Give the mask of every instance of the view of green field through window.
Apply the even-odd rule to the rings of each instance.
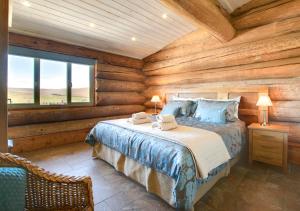
[[[72,64],[72,70],[71,74],[72,80],[71,78],[72,84],[72,97],[71,101],[72,103],[76,103],[89,102],[90,100],[90,79],[89,70],[90,66],[86,65],[74,64]]]
[[[8,58],[8,103],[11,104],[30,104],[34,103],[34,58],[18,56],[13,55],[9,55]]]
[[[63,105],[67,104],[67,63],[65,62],[42,59],[40,59],[40,78],[35,81],[34,76],[34,58],[13,55],[9,55],[8,62],[8,104],[34,104],[34,83],[40,83],[40,105]],[[72,83],[71,94],[71,103],[83,103],[90,102],[90,76],[89,65],[71,64],[71,79]]]

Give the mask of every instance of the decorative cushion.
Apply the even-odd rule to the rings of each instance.
[[[190,106],[190,112],[189,116],[193,116],[196,110],[197,106],[197,101],[202,99],[204,98],[190,98],[178,97],[174,96],[173,99],[173,101],[190,101],[191,105]]]
[[[192,110],[192,106],[193,102],[191,101],[170,101],[170,102],[166,104],[161,112],[161,114],[170,114],[175,116],[175,117],[180,115],[183,116],[188,116],[190,115]]]
[[[180,110],[180,106],[179,104],[174,102],[175,101],[172,101],[170,102],[165,105],[160,113],[161,114],[165,115],[168,114],[176,116],[174,117],[178,116]]]
[[[192,109],[193,103],[192,101],[173,101],[179,103],[180,105],[180,115],[184,116],[188,116],[192,113]]]
[[[23,211],[25,207],[25,194],[27,179],[27,172],[23,168],[11,167],[0,167],[0,210],[11,211]]]
[[[194,116],[204,122],[214,123],[218,123],[222,124],[226,123],[226,114],[227,108],[225,103],[212,101],[199,100],[197,103],[197,108]]]

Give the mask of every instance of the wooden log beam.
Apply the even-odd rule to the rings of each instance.
[[[125,81],[111,80],[101,79],[97,79],[97,83],[96,90],[98,92],[142,92],[145,88],[145,87],[144,83],[138,82]]]
[[[296,122],[300,123],[300,101],[273,101],[273,106],[269,108],[269,119],[272,121],[294,122]]]
[[[269,87],[269,95],[272,101],[300,101],[300,94],[299,96],[300,90],[300,84],[298,83],[292,83],[288,84],[283,84],[273,85]],[[299,130],[300,132],[300,127]],[[299,136],[300,138],[300,135]]]
[[[244,43],[250,44],[252,42],[264,39],[271,38],[282,35],[299,31],[300,29],[300,17],[296,17],[292,18],[289,18],[265,25],[253,28],[249,30],[244,30],[237,32],[235,38],[226,43],[222,43],[215,39],[214,37],[207,35],[207,32],[200,30],[196,31],[185,36],[176,41],[172,44],[158,52],[143,60],[147,63],[161,61],[185,56],[203,52],[212,49],[223,48],[221,47],[236,45]]]
[[[137,112],[144,111],[145,107],[141,105],[113,105],[109,106],[86,107],[74,108],[50,109],[40,109],[20,110],[10,111],[8,115],[9,119],[8,124],[10,126],[15,126],[33,124],[53,122],[60,122],[70,120],[76,120],[92,118],[101,117],[107,117],[114,116],[131,114]]]
[[[8,151],[7,140],[7,70],[8,48],[8,15],[9,1],[7,0],[1,0],[0,7],[0,32],[1,36],[0,41],[0,152],[6,152]]]
[[[273,2],[278,2],[278,0],[252,0],[247,3],[236,9],[231,15],[234,16],[238,16],[247,12],[251,10],[256,10],[254,9],[260,8],[266,5],[270,5]]]
[[[235,34],[235,30],[228,19],[225,17],[217,6],[213,1],[207,0],[161,0],[162,3],[172,10],[178,14],[191,20],[202,28],[203,27],[209,30],[213,36],[217,38],[222,41],[228,41],[233,38]]]
[[[251,83],[243,81],[238,81],[236,82],[227,82],[217,83],[219,82],[211,83],[206,83],[188,84],[178,85],[156,86],[151,86],[146,89],[144,93],[144,96],[149,99],[154,95],[159,95],[162,99],[166,98],[165,93],[180,93],[180,96],[186,93],[190,93],[194,96],[182,96],[185,97],[195,97],[193,94],[202,94],[196,97],[215,98],[217,97],[216,93],[219,92],[238,93],[244,90],[243,93],[248,92],[254,93],[261,92],[261,93],[268,92],[265,83]],[[230,98],[235,97],[230,94]],[[245,89],[245,83],[247,87]],[[237,89],[233,89],[234,86]],[[210,95],[213,93],[215,95]],[[205,94],[205,96],[202,95]]]
[[[201,70],[245,64],[274,60],[299,56],[300,38],[300,33],[298,32],[257,41],[250,43],[244,43],[239,45],[227,46],[221,48],[208,50],[203,52],[174,59],[165,60],[160,62],[148,63],[144,66],[145,75],[159,75]]]
[[[264,79],[287,78],[300,77],[300,57],[294,57],[296,58],[277,60],[268,62],[256,63],[248,65],[244,65],[225,68],[221,68],[215,69],[175,74],[149,77],[146,83],[148,86],[157,85],[185,84],[198,83],[219,82],[226,81],[234,81],[253,80]],[[269,73],[272,72],[272,74]]]
[[[77,142],[83,142],[90,129],[94,126],[100,121],[112,119],[124,118],[128,118],[130,115],[125,115],[121,116],[117,116],[98,118],[79,120],[60,122],[39,124],[11,127],[8,130],[8,136],[14,140],[14,145],[13,152],[17,153],[31,151],[39,149]]]
[[[15,138],[14,141],[14,146],[12,150],[13,153],[20,153],[37,150],[40,149],[52,147],[79,142],[83,142],[85,139],[90,129],[83,129],[79,130],[73,131],[68,131],[55,133],[43,135],[29,137],[25,137]]]
[[[85,129],[90,129],[93,127],[100,121],[108,120],[113,119],[126,118],[130,116],[128,115],[123,115],[121,116],[103,117],[97,118],[78,120],[67,121],[61,122],[47,123],[39,124],[35,124],[19,126],[9,127],[8,130],[8,137],[11,139],[22,138],[27,137],[38,136],[56,133],[71,131],[75,131]]]
[[[100,92],[98,93],[97,94],[97,105],[107,106],[108,105],[143,105],[145,101],[145,97],[142,95],[138,93],[134,92]]]
[[[142,82],[145,80],[145,76],[140,74],[132,73],[127,73],[109,72],[98,72],[96,75],[96,77],[100,79],[117,80],[121,82],[123,81],[127,81]]]
[[[235,28],[239,29],[245,29],[259,26],[289,18],[299,16],[300,10],[300,2],[299,0],[289,1],[282,1],[282,0],[275,3],[274,3],[270,6],[263,8],[259,10],[253,11],[248,14],[247,13],[243,15],[237,17],[233,20],[233,24]],[[278,5],[278,3],[282,2],[282,3]]]
[[[106,64],[98,64],[97,67],[97,72],[106,72],[123,73],[134,73],[139,75],[143,75],[143,71],[142,73],[141,69],[131,68],[119,66]]]
[[[235,55],[237,56],[229,55],[219,59],[220,63],[216,63],[217,58],[213,58],[209,61],[210,60],[203,61],[203,63],[197,61],[193,62],[187,62],[186,64],[158,69],[153,71],[147,72],[147,76],[158,76],[167,75],[168,70],[172,74],[177,74],[184,73],[183,68],[185,65],[186,69],[186,73],[190,72],[203,71],[208,71],[212,72],[216,69],[226,68],[227,69],[233,66],[251,65],[257,63],[271,62],[277,60],[281,60],[291,58],[296,58],[300,56],[300,48],[293,49],[289,49],[276,52],[262,54],[258,53],[257,57],[253,55],[244,57],[243,55]],[[237,57],[242,59],[236,59]]]

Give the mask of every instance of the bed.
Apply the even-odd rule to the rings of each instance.
[[[228,175],[232,166],[238,161],[246,141],[246,123],[241,120],[224,124],[203,123],[192,117],[178,117],[176,120],[180,127],[189,131],[186,135],[194,133],[196,138],[203,139],[208,143],[213,143],[214,137],[220,136],[229,154],[228,162],[222,162],[213,168],[209,168],[206,174],[199,170],[199,159],[190,148],[177,142],[175,137],[180,136],[181,130],[176,135],[176,130],[162,134],[149,130],[151,124],[139,127],[127,125],[126,120],[112,120],[100,122],[92,129],[87,137],[86,142],[93,146],[93,157],[101,159],[111,164],[117,170],[146,187],[147,191],[155,194],[164,200],[173,207],[182,210],[192,210],[195,203],[221,178]],[[246,89],[219,89],[215,90],[201,89],[201,91],[166,93],[166,102],[172,96],[190,97],[215,96],[215,98],[229,98],[241,94],[242,98],[245,103],[240,106],[242,120],[246,116],[255,116],[258,122],[259,112],[250,102],[255,102],[258,96],[267,90],[260,87],[248,88]],[[217,158],[218,153],[212,151],[215,148],[211,148],[211,156],[215,153]],[[250,117],[251,121],[255,118]]]

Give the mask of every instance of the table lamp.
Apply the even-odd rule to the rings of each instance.
[[[273,105],[272,104],[271,99],[270,100],[269,96],[265,95],[261,95],[258,100],[256,106],[262,107],[261,108],[261,109],[263,112],[263,124],[262,122],[261,126],[266,126],[267,124],[267,115],[268,107]]]
[[[155,114],[157,114],[157,103],[159,103],[161,101],[159,96],[155,95],[154,95],[151,100],[151,102],[155,103]]]

